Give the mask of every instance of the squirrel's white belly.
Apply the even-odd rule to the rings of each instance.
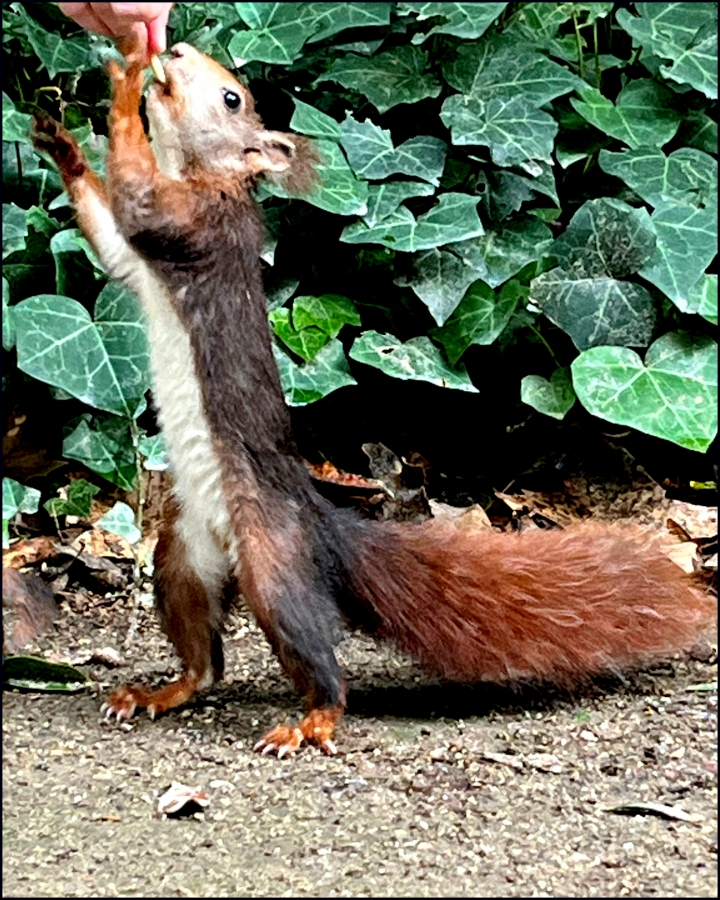
[[[160,423],[167,446],[175,492],[182,512],[175,526],[186,544],[191,565],[209,588],[223,581],[237,562],[237,545],[224,495],[220,463],[214,448],[203,405],[200,387],[196,374],[190,340],[173,307],[167,288],[140,259],[130,284],[141,300],[148,318],[154,393]]]
[[[185,544],[189,563],[208,589],[209,596],[215,596],[228,574],[237,564],[238,548],[224,496],[220,463],[213,447],[195,371],[189,337],[174,310],[168,288],[126,241],[120,231],[105,197],[91,184],[81,180],[77,186],[77,202],[81,203],[86,227],[92,235],[94,246],[108,274],[127,284],[140,300],[148,319],[155,398],[161,425],[168,449],[176,496],[180,506],[180,514],[175,527]]]

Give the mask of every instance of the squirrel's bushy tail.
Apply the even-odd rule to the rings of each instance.
[[[710,628],[717,613],[714,598],[692,587],[688,576],[656,547],[656,540],[630,529],[585,524],[566,530],[539,530],[519,534],[471,533],[433,521],[417,526],[365,522],[354,548],[356,582],[352,588],[365,604],[372,606],[383,624],[382,633],[426,666],[449,679],[460,681],[515,681],[535,678],[570,684],[596,673],[614,671],[690,647],[703,631]]]

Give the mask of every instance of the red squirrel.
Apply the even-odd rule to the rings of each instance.
[[[111,63],[112,100],[106,182],[93,173],[75,139],[53,121],[40,116],[35,122],[35,143],[57,163],[82,229],[109,273],[137,293],[148,317],[156,402],[169,453],[174,490],[155,555],[155,594],[161,621],[183,664],[182,677],[154,691],[131,685],[113,692],[107,710],[122,721],[144,707],[152,717],[181,704],[223,676],[222,628],[228,585],[236,584],[288,675],[307,700],[308,712],[298,725],[278,725],[255,746],[283,757],[308,742],[334,754],[333,732],[346,704],[345,680],[333,652],[345,625],[393,641],[432,672],[457,682],[548,680],[568,684],[687,648],[714,619],[715,602],[692,587],[683,572],[642,536],[602,525],[518,534],[469,533],[432,521],[417,525],[367,521],[352,511],[336,509],[317,493],[298,453],[272,350],[259,262],[263,226],[250,190],[264,172],[307,184],[313,153],[306,138],[264,130],[249,91],[219,64],[187,44],[178,44],[146,99],[151,141],[147,139],[140,114],[144,48],[127,48],[125,68]]]

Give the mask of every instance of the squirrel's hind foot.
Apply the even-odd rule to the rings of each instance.
[[[317,744],[328,756],[337,754],[337,749],[331,738],[336,724],[343,712],[343,707],[326,707],[312,709],[298,726],[284,725],[277,726],[270,731],[252,748],[264,755],[276,753],[279,759],[286,755],[293,755],[305,743]]]
[[[197,690],[199,686],[197,678],[187,675],[161,688],[154,690],[147,690],[137,686],[124,686],[114,691],[103,706],[107,718],[115,717],[118,722],[128,720],[133,717],[137,709],[145,708],[152,719],[170,709],[181,705],[189,700]]]

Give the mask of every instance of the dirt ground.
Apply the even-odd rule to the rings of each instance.
[[[350,675],[349,708],[336,736],[340,755],[331,759],[311,748],[283,761],[254,754],[251,746],[270,725],[297,715],[297,700],[255,626],[241,614],[234,618],[226,644],[229,681],[153,723],[145,716],[119,727],[100,715],[101,697],[113,687],[137,676],[158,681],[172,671],[173,657],[149,610],[144,608],[121,667],[85,666],[95,689],[78,695],[4,692],[3,890],[8,897],[219,896],[555,896],[716,897],[716,691],[691,689],[715,679],[715,667],[694,659],[677,660],[570,695],[537,690],[518,693],[492,686],[469,689],[435,683],[395,652],[364,638],[348,638],[338,651]],[[107,606],[87,595],[65,605],[55,626],[27,650],[35,652],[124,645],[130,615],[124,601]],[[211,800],[204,812],[180,819],[156,817],[157,800],[174,780],[204,790]],[[667,804],[692,816],[689,822],[616,814],[608,809],[632,802]]]
[[[85,664],[93,686],[79,695],[4,692],[3,821],[3,888],[5,897],[343,896],[458,897],[713,897],[717,895],[717,692],[713,648],[699,646],[695,653],[570,693],[536,687],[516,691],[491,685],[469,688],[439,684],[391,648],[357,636],[346,638],[337,651],[349,679],[348,711],[336,734],[339,755],[329,758],[313,747],[281,760],[252,753],[253,744],[274,724],[297,719],[299,702],[256,625],[241,611],[232,615],[226,634],[226,681],[154,722],[144,715],[120,726],[100,714],[103,696],[127,681],[161,684],[178,665],[155,620],[149,592],[132,612],[127,590],[92,590],[70,579],[55,624],[21,652],[65,656],[110,647],[122,654],[118,665]],[[583,508],[604,519],[628,519],[661,528],[671,519],[702,535],[716,531],[717,510],[668,501],[658,486],[596,491],[581,480],[556,498],[525,494],[525,502],[545,519],[568,521]],[[179,819],[158,816],[158,799],[174,781],[205,791],[210,802],[204,810]],[[672,806],[675,818],[611,811],[631,803]]]

